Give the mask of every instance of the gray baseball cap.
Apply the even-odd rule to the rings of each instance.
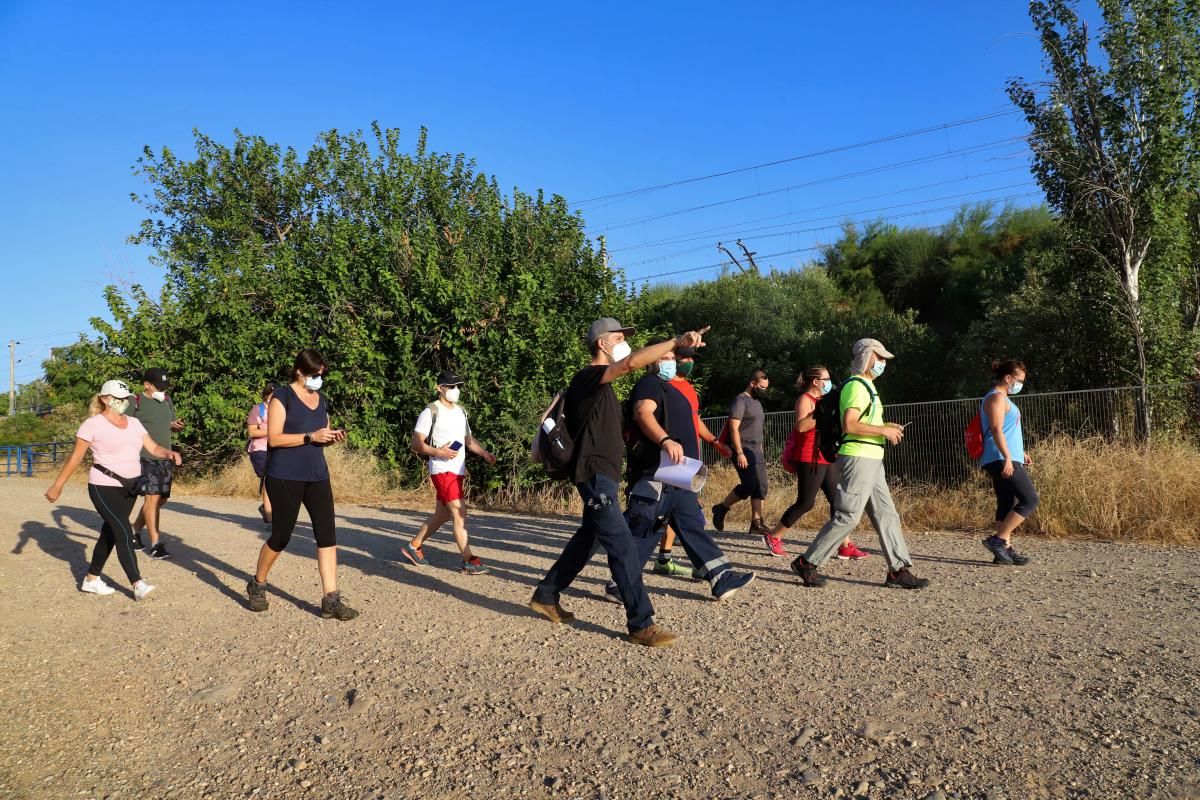
[[[636,329],[633,327],[624,327],[614,318],[606,317],[598,319],[591,324],[588,331],[587,340],[589,345],[593,344],[604,335],[611,333],[620,332],[628,336],[634,333]]]
[[[886,349],[878,340],[871,338],[864,338],[855,342],[852,348],[852,355],[857,356],[864,353],[873,352],[880,357],[886,359],[891,359],[896,357]]]

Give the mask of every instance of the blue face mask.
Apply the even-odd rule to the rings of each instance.
[[[1015,395],[1020,393],[1023,388],[1023,382],[1015,382],[1009,390],[1009,394]]]
[[[886,362],[882,361],[876,361],[876,363],[872,366],[870,370],[873,377],[878,378],[884,373],[886,366]]]
[[[824,395],[828,394],[832,389],[834,383],[830,380],[825,380],[821,385],[821,394]]]
[[[658,368],[658,375],[662,381],[671,381],[676,375],[676,362],[673,360],[669,360],[660,362]]]

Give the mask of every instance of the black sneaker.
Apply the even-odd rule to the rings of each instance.
[[[321,614],[322,618],[334,618],[340,621],[346,621],[354,619],[359,615],[358,611],[351,608],[345,604],[339,592],[335,592],[322,597],[321,608]]]
[[[148,556],[153,559],[163,560],[171,557],[163,544],[160,542],[151,547],[147,552]]]
[[[982,540],[983,545],[994,555],[993,565],[1012,565],[1015,563],[1009,554],[1009,544],[997,536],[992,536]]]
[[[265,509],[264,505],[260,504],[258,511],[263,521],[266,526],[270,526],[272,523],[272,519],[271,515]]]
[[[266,611],[269,605],[266,594],[266,583],[259,584],[252,576],[247,585],[248,605],[249,609],[256,612]]]
[[[727,507],[722,504],[715,504],[712,509],[713,523],[714,528],[719,532],[724,530],[725,517],[729,510]]]
[[[133,535],[133,543],[135,548],[139,550],[145,549],[145,547],[142,539],[140,533],[136,532]]]
[[[623,605],[624,601],[623,597],[617,585],[611,582],[605,586],[603,598],[610,602]]]
[[[888,572],[884,586],[887,587],[909,589],[921,589],[927,587],[930,583],[929,579],[919,578],[911,573],[907,567],[904,567],[895,572]]]
[[[721,602],[729,600],[740,590],[752,582],[755,578],[755,572],[741,573],[736,573],[732,570],[727,570],[718,580],[712,591],[713,596],[716,601]]]
[[[1023,566],[1029,563],[1031,559],[1028,557],[1017,553],[1010,545],[1007,549],[1007,554],[1014,565]]]
[[[825,585],[826,579],[818,572],[817,567],[808,562],[801,555],[791,562],[791,568],[800,578],[806,587],[821,587]]]

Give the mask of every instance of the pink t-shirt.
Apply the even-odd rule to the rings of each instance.
[[[84,421],[76,433],[77,438],[89,443],[93,457],[93,461],[126,478],[135,479],[141,474],[140,457],[146,430],[138,419],[126,416],[127,426],[122,430],[106,418],[104,414],[97,414]],[[89,471],[89,483],[94,485],[120,487],[121,483],[93,468]]]
[[[252,408],[247,418],[247,426],[266,425],[267,422],[266,403],[259,403]],[[268,441],[267,437],[258,437],[250,439],[247,449],[250,453],[268,450]]]

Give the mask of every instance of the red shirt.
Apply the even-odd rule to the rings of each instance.
[[[692,409],[694,426],[697,433],[697,441],[699,446],[701,442],[700,434],[699,399],[694,387],[690,380],[677,376],[668,383],[684,395]]]
[[[798,451],[798,458],[801,463],[829,464],[830,462],[824,458],[816,442],[817,434],[816,427],[799,434]],[[820,395],[814,395],[806,392],[807,397],[813,401],[815,410],[815,405],[820,399]]]

